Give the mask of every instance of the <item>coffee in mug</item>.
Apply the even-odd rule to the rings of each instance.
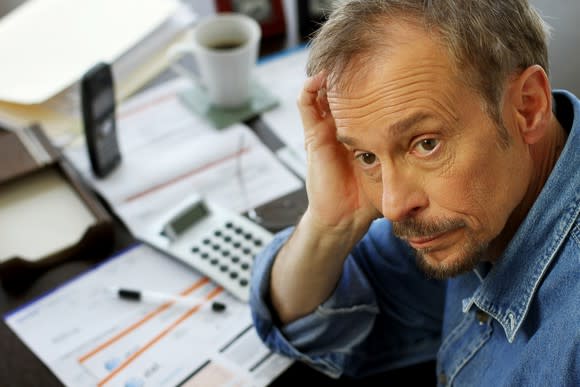
[[[190,40],[172,46],[168,53],[171,67],[181,74],[200,84],[206,91],[211,104],[217,107],[227,109],[241,107],[249,102],[250,96],[250,88],[252,72],[256,64],[261,36],[261,30],[259,24],[253,19],[248,16],[237,13],[221,13],[205,18],[192,28]],[[181,55],[192,55],[197,66],[199,74],[193,74],[176,61]]]

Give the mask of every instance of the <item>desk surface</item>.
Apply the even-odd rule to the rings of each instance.
[[[9,284],[5,281],[0,280],[0,311],[2,315],[20,306],[24,305],[93,267],[117,251],[122,250],[136,241],[118,219],[114,225],[114,242],[112,247],[98,252],[87,252],[42,272],[30,273],[28,277]],[[28,348],[10,329],[2,319],[0,323],[0,386],[40,387],[63,386],[52,373]],[[281,215],[283,219],[281,224],[293,225],[306,207],[306,196],[303,190],[256,209],[261,217],[267,220]],[[256,118],[245,123],[254,131],[267,147],[274,151],[281,147],[282,143],[268,128],[260,118]],[[297,42],[283,40],[267,40],[263,42],[260,51],[261,56],[267,55],[286,48]],[[169,80],[176,75],[168,69],[143,88],[152,87]],[[195,66],[191,63],[185,63],[186,66]]]
[[[114,224],[114,242],[112,247],[104,251],[96,252],[86,252],[80,256],[76,256],[47,270],[40,272],[29,272],[25,278],[14,281],[0,280],[0,313],[4,314],[20,306],[24,305],[93,267],[115,252],[123,249],[136,242],[120,221],[116,220]],[[46,366],[42,363],[10,329],[2,319],[0,326],[0,382],[1,386],[58,386],[62,385]],[[283,219],[281,225],[294,225],[306,206],[306,196],[304,191],[300,190],[256,209],[262,219]],[[259,118],[246,122],[270,149],[275,150],[283,145]],[[297,374],[301,375],[305,373],[293,371],[289,375]]]
[[[9,286],[4,282],[0,288],[0,313],[5,313],[29,302],[91,268],[113,253],[136,242],[118,220],[115,224],[115,239],[113,247],[109,251],[99,254],[86,253],[82,256],[75,257],[50,269],[40,273],[31,273],[30,277]],[[31,386],[63,386],[58,380],[10,329],[2,319],[0,323],[0,385],[24,387]],[[257,210],[260,215],[266,218],[271,217],[280,204],[286,206],[290,203],[295,203],[299,208],[305,201],[305,192],[299,191]]]

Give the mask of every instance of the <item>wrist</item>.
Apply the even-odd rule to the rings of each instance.
[[[368,228],[368,224],[361,227],[357,225],[354,219],[349,222],[344,222],[340,224],[327,224],[323,222],[308,208],[302,217],[297,228],[303,229],[310,240],[317,246],[342,250],[345,249],[347,254],[352,248],[362,237]]]

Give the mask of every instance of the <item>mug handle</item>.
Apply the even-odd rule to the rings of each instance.
[[[179,75],[186,78],[190,80],[194,83],[203,88],[203,85],[201,81],[199,76],[186,67],[179,63],[179,59],[183,56],[188,54],[193,56],[193,52],[187,43],[181,42],[173,45],[168,48],[166,55],[169,67]]]

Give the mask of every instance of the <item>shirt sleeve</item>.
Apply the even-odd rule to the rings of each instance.
[[[445,283],[439,281],[429,280],[417,269],[412,253],[406,245],[392,235],[390,225],[386,220],[374,221],[366,235],[346,259],[341,277],[333,294],[312,313],[283,326],[279,324],[269,301],[270,275],[275,256],[293,232],[292,228],[281,231],[254,262],[250,302],[254,324],[259,335],[266,345],[274,351],[306,363],[332,377],[338,377],[343,374],[351,376],[363,376],[434,359],[440,342]]]

